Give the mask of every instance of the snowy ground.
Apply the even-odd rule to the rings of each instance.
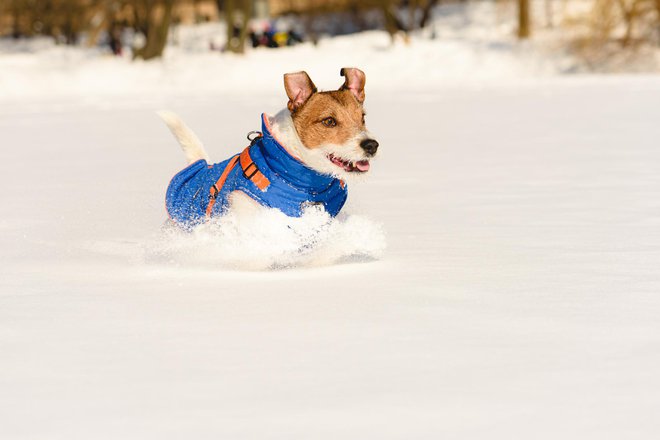
[[[274,52],[254,52],[245,59],[174,52],[171,62],[134,65],[81,52],[45,52],[31,46],[31,57],[14,49],[0,55],[0,131],[3,147],[0,175],[0,439],[524,439],[652,439],[660,436],[660,274],[660,161],[658,111],[660,76],[535,77],[520,68],[518,55],[490,48],[486,57],[457,41],[453,57],[443,41],[385,50],[400,66],[365,41],[383,36],[374,34],[330,41],[324,51],[305,46],[285,52],[273,69],[251,70],[275,59]],[[208,234],[185,239],[163,235],[163,195],[168,180],[184,163],[178,146],[153,111],[164,108],[176,111],[196,130],[215,159],[221,159],[245,146],[245,133],[258,127],[260,111],[274,112],[284,104],[281,73],[306,67],[322,89],[339,86],[338,67],[355,64],[367,71],[368,124],[383,146],[369,182],[351,187],[347,214],[329,236],[337,242],[318,251],[330,257],[352,247],[366,249],[373,257],[343,259],[334,265],[302,259],[294,268],[267,271],[231,266]],[[484,59],[482,76],[461,78],[461,74]],[[30,63],[42,62],[51,68],[45,73]],[[350,55],[336,48],[352,42]],[[234,246],[237,257],[245,257],[245,248]],[[233,91],[223,82],[229,78],[238,86]]]
[[[183,161],[176,145],[151,110],[166,105],[179,111],[199,132],[216,158],[242,145],[242,134],[256,126],[259,111],[273,109],[282,96],[151,102],[126,101],[3,109],[0,125],[5,147],[0,174],[2,197],[0,311],[0,417],[4,438],[256,438],[498,438],[651,439],[659,433],[660,308],[660,195],[657,109],[660,79],[629,78],[607,81],[584,77],[527,89],[439,90],[418,96],[403,92],[369,95],[369,120],[383,147],[370,182],[351,189],[351,212],[384,223],[389,248],[379,261],[265,272],[237,271],[192,264],[172,265],[144,261],[145,250],[163,222],[162,196],[167,180]]]

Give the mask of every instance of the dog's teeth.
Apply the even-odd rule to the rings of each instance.
[[[370,164],[368,160],[353,161],[347,160],[342,159],[331,154],[326,157],[334,164],[339,167],[348,172],[367,172],[370,168]]]

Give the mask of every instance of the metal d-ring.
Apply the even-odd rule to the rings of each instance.
[[[250,142],[251,147],[257,140],[263,136],[263,134],[259,131],[251,131],[247,134],[247,138]]]

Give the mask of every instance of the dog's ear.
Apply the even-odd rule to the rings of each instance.
[[[293,112],[305,103],[310,98],[312,94],[317,92],[317,89],[311,79],[306,72],[302,71],[300,72],[284,74],[284,84],[287,95],[289,99],[287,106],[290,111]]]
[[[363,103],[365,99],[365,94],[364,90],[366,81],[366,76],[364,72],[356,68],[342,68],[340,71],[340,75],[345,77],[345,82],[340,88],[340,90],[350,90],[359,102]]]

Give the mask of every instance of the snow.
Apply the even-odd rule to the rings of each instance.
[[[211,269],[232,268],[242,270],[284,269],[294,267],[312,267],[347,262],[370,261],[381,257],[386,247],[385,235],[381,225],[363,216],[342,214],[334,220],[323,209],[307,208],[300,218],[291,219],[278,210],[270,210],[250,216],[239,216],[234,212],[196,227],[190,232],[173,225],[166,225],[160,233],[144,246],[145,260],[179,266],[205,267]]]
[[[172,62],[131,64],[82,50],[1,54],[0,130],[4,147],[0,170],[0,412],[1,438],[16,439],[212,439],[398,439],[421,438],[490,439],[650,439],[659,435],[660,303],[660,158],[657,107],[660,97],[659,76],[569,76],[522,74],[521,55],[505,50],[477,76],[461,77],[476,55],[469,43],[442,61],[429,55],[443,39],[382,50],[364,42],[381,34],[343,37],[318,50],[307,46],[290,49],[269,69],[253,68],[280,58],[274,51],[255,51],[243,59],[221,55],[204,71],[209,55],[176,53]],[[280,76],[293,64],[307,69],[321,89],[339,86],[338,68],[353,61],[367,72],[367,122],[382,146],[368,181],[351,186],[345,214],[308,254],[295,254],[287,237],[278,218],[260,218],[244,226],[229,222],[198,231],[190,240],[164,227],[163,194],[169,178],[184,165],[182,152],[154,111],[165,108],[176,111],[198,134],[216,161],[244,148],[246,132],[258,129],[260,112],[275,112],[285,104]],[[320,214],[299,223],[298,240],[313,236],[307,228],[328,224]],[[271,237],[261,256],[252,236]],[[47,73],[29,66],[52,59]],[[353,54],[330,49],[353,42]],[[295,267],[262,270],[278,261]],[[213,243],[215,233],[232,239]],[[257,268],[245,263],[256,254]],[[456,76],[435,73],[444,67]],[[60,58],[72,55],[75,66]]]

